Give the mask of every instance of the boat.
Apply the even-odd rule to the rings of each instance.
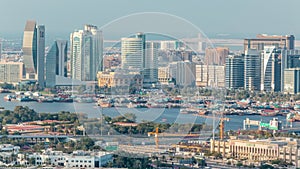
[[[27,96],[23,96],[25,97],[19,97],[15,100],[22,102],[26,102],[37,101],[37,100]]]
[[[202,110],[204,111],[199,111],[198,114],[201,115],[206,115],[210,113],[206,110]]]
[[[289,122],[295,122],[295,114],[291,113],[288,113],[286,117],[286,120]]]
[[[260,110],[260,115],[263,116],[267,116],[271,117],[279,115],[277,114],[279,113],[273,110],[270,110],[266,109],[261,111]]]
[[[294,106],[294,110],[297,110],[295,111],[300,110],[300,104],[295,104]]]
[[[187,108],[183,109],[180,109],[180,113],[183,114],[194,114],[203,115],[207,115],[208,113],[208,111],[207,110],[203,110],[196,108]]]
[[[38,102],[43,103],[52,103],[55,101],[53,99],[49,98],[41,98],[37,100]]]
[[[6,95],[5,97],[4,95],[4,100],[7,101],[11,101],[12,100],[12,96],[10,95]]]
[[[149,107],[145,104],[135,104],[131,102],[127,105],[127,108],[147,108]]]
[[[105,108],[114,107],[113,103],[109,100],[105,99],[99,99],[97,103],[97,105],[103,108]]]
[[[165,104],[151,103],[149,103],[147,104],[148,108],[167,108],[169,107]]]
[[[81,103],[93,103],[94,102],[93,98],[87,97],[85,98],[79,98],[75,99],[76,102]]]

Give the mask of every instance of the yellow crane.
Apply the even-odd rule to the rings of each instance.
[[[220,140],[223,140],[224,138],[224,131],[225,133],[224,126],[225,126],[224,121],[229,121],[229,118],[225,118],[223,117],[221,118],[220,119],[219,126],[220,136]]]
[[[225,133],[224,126],[225,126],[224,121],[229,121],[230,119],[223,116],[223,113],[221,117],[217,117],[216,117],[204,115],[196,115],[199,116],[206,118],[212,118],[217,119],[219,118],[220,120],[219,124],[220,140],[223,140],[224,138],[224,134],[225,136],[224,131]]]
[[[155,139],[156,148],[158,149],[159,147],[159,140],[158,136],[159,132],[159,128],[157,127],[156,126],[155,132],[148,132],[148,137],[151,137],[149,136],[154,135]]]

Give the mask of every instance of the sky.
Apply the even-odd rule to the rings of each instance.
[[[135,25],[143,31],[142,25],[148,31],[154,30],[155,32],[159,26],[163,33],[168,31],[175,32],[187,30],[186,27],[195,27],[207,35],[220,34],[226,34],[237,35],[243,37],[253,36],[258,33],[277,34],[300,34],[300,9],[300,0],[288,0],[284,1],[280,0],[146,0],[63,0],[0,0],[0,37],[9,34],[22,35],[26,20],[35,20],[40,24],[44,24],[48,33],[57,35],[69,33],[77,29],[82,29],[83,25],[87,23],[96,25],[100,27],[106,25],[106,32],[107,36],[112,36],[115,34],[123,34],[122,32],[130,33]],[[121,25],[116,24],[112,26],[111,22],[119,18],[142,12],[163,13],[172,16],[174,21],[178,15],[180,22],[168,25],[169,19],[158,21],[162,17],[158,16],[151,18],[142,16],[138,20],[134,19],[126,21]]]

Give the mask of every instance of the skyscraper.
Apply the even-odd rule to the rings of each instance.
[[[283,66],[285,69],[288,68],[296,68],[300,67],[300,50],[281,50],[282,60]]]
[[[158,53],[159,43],[153,42],[147,42],[146,45],[145,57],[144,64],[144,73],[143,71],[144,77],[144,83],[156,83],[158,80]]]
[[[196,86],[201,87],[225,87],[225,66],[217,65],[205,65],[201,64],[203,65],[196,65]]]
[[[2,57],[2,43],[0,38],[0,62],[3,58]]]
[[[44,87],[45,85],[45,64],[44,66],[45,62],[45,27],[44,25],[40,25],[38,26],[37,27],[37,55],[38,55],[37,59],[38,67],[37,66],[38,74],[37,72],[38,78],[38,82],[39,86]]]
[[[293,94],[300,94],[300,68],[289,68],[284,70],[284,90],[282,90],[286,93]]]
[[[38,83],[40,87],[44,87],[44,80],[45,76],[44,73],[45,51],[45,26],[41,25],[37,26],[35,21],[27,21],[26,24],[24,32],[23,41],[23,58],[25,67],[26,75],[26,79],[31,80],[37,80]]]
[[[96,74],[100,68],[102,69],[103,42],[102,33],[96,26],[90,25],[85,25],[85,29],[73,32],[70,36],[70,40],[71,62],[71,77],[78,80],[83,81],[94,81],[96,78]]]
[[[226,59],[226,67],[225,76],[226,76],[225,80],[226,84],[226,88],[235,89],[236,89],[244,87],[244,56],[242,55],[229,55]]]
[[[205,53],[205,64],[210,65],[225,65],[225,60],[229,53],[229,49],[224,47],[219,47],[215,48],[206,48]]]
[[[250,39],[244,39],[244,49],[245,51],[249,49],[262,50],[264,49],[264,46],[274,46],[277,48],[286,49],[291,50],[295,48],[295,37],[292,35],[287,35],[283,36],[279,35],[272,35],[259,34],[256,38]]]
[[[102,31],[97,28],[97,26],[91,25],[85,25],[85,29],[83,29],[87,32],[90,32],[92,39],[92,51],[93,55],[92,59],[93,65],[91,72],[92,73],[91,75],[92,77],[96,77],[97,76],[97,72],[102,70],[103,68],[103,38]]]
[[[133,69],[138,71],[142,71],[144,67],[144,49],[145,43],[144,45],[145,39],[140,35],[135,37],[129,38],[122,38],[121,41],[121,56],[122,64],[121,62],[122,68],[123,69]]]
[[[67,41],[63,40],[58,40],[54,42],[54,43],[51,47],[46,56],[46,87],[54,87],[56,84],[56,76],[68,77],[67,76]]]
[[[261,59],[259,52],[256,50],[250,49],[245,51],[244,64],[244,88],[247,90],[260,90],[260,85],[261,75],[260,77],[261,72],[259,71],[261,71],[260,67]]]
[[[188,61],[179,61],[178,63],[177,61],[176,78],[176,85],[183,87],[190,86],[195,86],[196,78],[195,74],[196,72],[196,67],[195,63]]]
[[[281,89],[281,61],[280,56],[281,50],[275,48],[277,47],[274,46],[265,46],[263,51],[261,55],[261,90],[264,91],[280,91]]]
[[[284,89],[285,69],[294,68],[300,68],[300,50],[281,50],[281,82],[281,91],[284,91]]]

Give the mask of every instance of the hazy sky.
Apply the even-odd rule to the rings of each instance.
[[[13,34],[22,34],[26,20],[31,19],[37,20],[38,23],[46,25],[47,32],[54,33],[66,33],[71,32],[76,29],[82,29],[82,26],[86,23],[94,24],[100,27],[115,19],[134,13],[141,12],[164,12],[184,18],[194,24],[207,34],[218,33],[240,34],[246,36],[258,33],[281,34],[300,34],[300,1],[298,0],[200,0],[109,0],[105,1],[99,0],[0,0],[0,37],[8,33]],[[158,27],[153,24],[152,27]],[[151,28],[151,25],[147,27]]]

